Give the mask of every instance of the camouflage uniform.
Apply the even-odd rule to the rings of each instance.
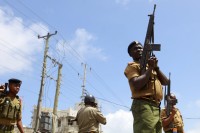
[[[88,105],[85,106],[85,107],[79,110],[76,117],[77,123],[79,127],[79,133],[98,133],[99,123],[105,124],[106,123],[106,119],[100,111],[96,108],[92,107]]]
[[[136,90],[133,85],[129,82],[129,86],[132,93],[132,99],[134,99],[132,103],[132,107],[131,108],[134,119],[133,130],[134,128],[134,133],[161,133],[162,129],[160,117],[160,103],[163,98],[162,90],[162,86],[159,80],[158,79],[156,71],[152,71],[151,76],[151,78],[145,87],[139,90]],[[124,72],[128,80],[129,81],[133,78],[141,75],[140,72],[140,65],[139,61],[129,62]]]
[[[21,118],[21,103],[19,97],[17,96],[13,99],[12,99],[8,96],[1,96],[0,101],[0,133],[14,133],[14,125],[16,125],[17,120],[20,120]]]
[[[184,126],[182,116],[179,110],[176,108],[176,114],[174,116],[174,120],[173,121],[174,127],[178,128],[177,129],[177,133],[183,133],[184,132],[183,127]],[[166,109],[165,108],[161,110],[161,119],[166,119],[167,117],[166,113]],[[172,130],[168,127],[163,127],[163,129],[165,132],[166,133],[172,133]]]

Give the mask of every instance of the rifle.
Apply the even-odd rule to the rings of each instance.
[[[165,97],[164,101],[165,99],[164,103],[166,108],[166,114],[168,118],[170,115],[171,110],[172,112],[172,106],[176,104],[178,101],[177,99],[172,99],[170,98],[171,94],[171,82],[170,77],[171,73],[169,73],[169,82],[167,86],[167,95],[166,93],[166,89],[165,92]],[[175,127],[174,126],[172,121],[169,125],[169,127],[173,129],[174,130],[177,128]]]
[[[142,74],[145,70],[146,72],[146,67],[148,60],[151,56],[154,56],[153,51],[160,51],[160,44],[154,44],[154,17],[156,5],[155,3],[153,13],[147,16],[151,17],[149,19],[149,21],[148,26],[145,39],[144,46],[141,59],[140,62],[141,72]]]
[[[167,86],[167,94],[165,94],[165,98],[166,112],[167,116],[169,116],[172,109],[172,106],[176,104],[178,101],[177,99],[172,99],[170,98],[171,94],[171,82],[170,77],[171,73],[169,73],[169,82]]]
[[[5,87],[4,94],[7,94],[7,89],[8,83],[5,83]]]
[[[0,92],[0,96],[5,96],[7,93],[7,89],[8,83],[5,83],[4,87],[6,88],[4,90],[1,94]]]

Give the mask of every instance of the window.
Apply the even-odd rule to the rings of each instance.
[[[57,122],[59,128],[60,126],[61,128],[61,121],[62,120],[58,119],[58,124]]]

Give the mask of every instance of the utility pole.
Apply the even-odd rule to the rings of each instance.
[[[49,38],[53,35],[57,34],[57,32],[56,30],[54,34],[51,34],[49,33],[45,36],[39,36],[38,34],[38,39],[43,38],[47,41],[46,42],[44,54],[43,65],[42,72],[42,76],[40,90],[38,101],[37,107],[37,111],[35,123],[35,127],[34,132],[37,132],[39,127],[39,122],[41,113],[42,99],[44,87],[45,82],[44,84],[44,82],[46,71],[46,63],[47,55],[49,47],[48,45],[49,41]]]
[[[61,77],[62,76],[61,73],[62,67],[63,65],[58,62],[54,59],[52,59],[49,55],[48,58],[49,58],[60,67],[58,67],[58,74],[57,79],[56,83],[57,81],[56,87],[56,91],[54,101],[54,105],[52,119],[52,133],[55,133],[56,131],[56,125],[57,121],[56,117],[57,119],[57,114],[58,100],[60,91],[60,87]]]
[[[84,65],[84,70],[83,83],[81,87],[82,87],[82,94],[81,99],[82,97],[82,103],[84,101],[84,97],[85,91],[86,90],[85,87],[86,75],[86,71],[87,67],[85,63]]]

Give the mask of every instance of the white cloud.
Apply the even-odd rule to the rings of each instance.
[[[129,0],[115,0],[117,4],[121,4],[125,6],[126,5],[131,1]]]
[[[105,116],[107,120],[107,124],[102,126],[103,130],[104,133],[132,133],[133,131],[133,117],[131,112],[129,111],[119,110],[114,113],[111,113]]]
[[[187,131],[185,132],[188,133],[199,133],[200,129],[200,123],[197,123],[194,127]]]
[[[29,26],[25,26],[25,23],[24,23],[22,18],[16,17],[10,8],[6,7],[1,7],[0,10],[0,27],[1,31],[0,38],[0,45],[1,53],[0,60],[1,64],[0,67],[1,69],[0,74],[4,74],[11,70],[14,71],[20,72],[25,70],[26,71],[32,70],[32,64],[35,59],[34,58],[37,53],[40,52],[43,46],[42,40],[37,38],[36,32],[37,34],[41,33],[45,33],[44,30],[41,30],[41,26],[45,27],[44,25],[35,23]]]
[[[82,28],[75,30],[75,38],[72,38],[74,39],[68,41],[67,43],[69,43],[71,47],[70,47],[63,49],[65,47],[61,46],[62,43],[58,43],[60,44],[60,46],[58,46],[59,51],[62,51],[66,53],[69,53],[68,50],[73,51],[75,50],[83,59],[89,59],[93,58],[95,59],[106,60],[107,58],[103,53],[101,48],[98,48],[91,44],[91,42],[95,40],[96,38],[90,33],[84,29]],[[73,48],[74,50],[71,49]]]
[[[195,103],[197,107],[200,107],[200,100],[197,100]]]

